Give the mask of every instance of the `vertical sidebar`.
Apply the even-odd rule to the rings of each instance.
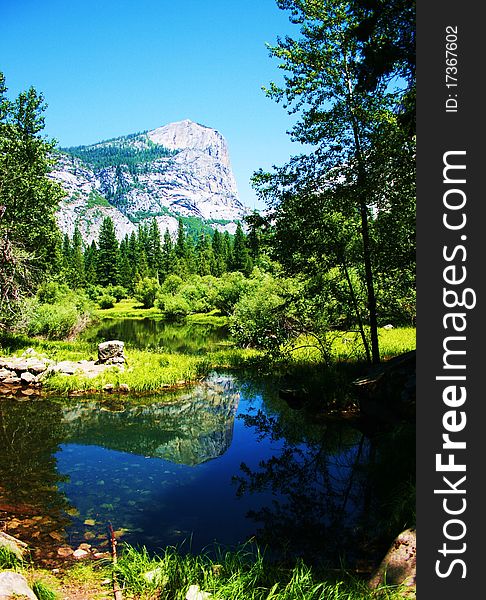
[[[478,3],[444,1],[438,3],[420,2],[417,15],[417,430],[417,587],[419,599],[438,598],[442,600],[477,597],[483,586],[482,552],[486,530],[482,513],[485,502],[483,481],[486,437],[485,380],[484,267],[486,232],[482,217],[485,198],[486,154],[482,147],[484,143],[486,102],[481,97],[483,72],[481,44],[486,38]]]

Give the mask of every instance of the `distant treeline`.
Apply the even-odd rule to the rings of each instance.
[[[174,155],[176,152],[168,149],[163,146],[150,143],[148,147],[140,148],[124,145],[82,146],[66,148],[62,149],[62,152],[79,159],[96,169],[126,165],[130,171],[134,166]]]
[[[183,220],[179,219],[178,235],[174,241],[167,229],[162,236],[155,217],[149,224],[139,224],[137,232],[128,235],[119,242],[116,237],[113,221],[107,216],[102,223],[98,240],[85,247],[79,230],[76,226],[72,239],[65,233],[62,250],[62,257],[65,280],[72,288],[94,285],[108,286],[121,285],[132,293],[138,281],[147,277],[155,278],[161,282],[170,274],[176,274],[184,277],[192,274],[220,276],[227,272],[236,271],[249,275],[259,254],[258,244],[254,236],[245,234],[239,222],[234,236],[216,230],[210,235],[207,231],[201,230],[198,235],[186,231]]]

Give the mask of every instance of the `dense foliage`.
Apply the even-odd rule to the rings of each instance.
[[[381,318],[413,319],[414,290],[415,141],[411,126],[413,109],[414,71],[409,56],[412,51],[413,8],[395,1],[388,12],[383,2],[369,3],[358,0],[278,0],[279,7],[290,11],[290,21],[300,27],[300,37],[279,39],[269,52],[280,61],[279,67],[286,72],[283,85],[270,84],[267,94],[299,117],[291,132],[293,139],[309,146],[311,150],[270,173],[259,172],[254,177],[254,186],[271,209],[273,223],[272,246],[274,254],[290,274],[305,273],[317,291],[329,272],[338,269],[346,286],[354,323],[359,328],[370,362],[380,360],[377,329]]]
[[[239,271],[248,276],[260,257],[260,253],[252,251],[240,223],[234,236],[213,229],[211,235],[202,230],[197,236],[186,231],[183,219],[179,219],[179,228],[175,240],[166,229],[162,236],[155,217],[149,224],[140,224],[137,231],[118,242],[112,220],[107,216],[102,224],[97,242],[84,248],[77,226],[72,237],[65,235],[62,247],[63,278],[74,288],[92,285],[109,286],[121,286],[131,295],[137,297],[148,307],[153,305],[155,298],[154,294],[147,295],[142,290],[154,285],[147,282],[153,279],[158,287],[169,275],[176,274],[186,279],[192,275],[221,277],[224,273]]]
[[[51,164],[50,155],[55,145],[41,136],[44,125],[43,113],[45,109],[43,96],[31,88],[26,92],[21,92],[14,101],[7,99],[4,75],[0,72],[0,316],[4,324],[12,319],[16,311],[16,302],[58,266],[59,234],[55,219],[55,212],[63,193],[62,188],[47,177]]]

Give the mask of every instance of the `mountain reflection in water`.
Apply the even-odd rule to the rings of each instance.
[[[84,542],[100,549],[107,548],[107,525],[112,523],[118,539],[156,551],[166,546],[184,542],[196,553],[214,541],[230,546],[254,537],[283,555],[318,555],[338,566],[340,559],[358,556],[361,543],[383,516],[384,497],[377,494],[384,481],[387,491],[393,490],[393,479],[402,478],[408,463],[397,469],[398,447],[410,455],[410,448],[399,439],[390,440],[392,451],[383,449],[344,422],[327,422],[309,416],[304,410],[293,410],[279,398],[277,382],[255,376],[239,380],[227,375],[213,374],[206,382],[181,390],[140,398],[110,396],[109,401],[92,398],[18,400],[0,399],[0,516],[8,532],[31,543],[36,548],[53,547]],[[371,462],[380,467],[380,474],[372,478]]]

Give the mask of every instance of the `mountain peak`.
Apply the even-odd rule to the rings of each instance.
[[[229,154],[227,144],[223,136],[216,130],[192,121],[188,119],[168,124],[148,132],[147,133],[148,138],[154,143],[160,145],[171,150],[196,150],[204,152],[208,154],[228,168],[230,168]]]
[[[136,229],[137,225],[156,217],[160,230],[167,229],[172,233],[177,231],[179,216],[196,218],[211,223],[211,227],[234,231],[237,222],[249,212],[239,201],[237,188],[230,162],[228,148],[224,137],[215,129],[185,119],[146,132],[131,134],[89,146],[66,149],[60,153],[58,163],[51,176],[62,184],[67,194],[58,211],[58,222],[62,230],[72,236],[75,225],[79,227],[86,243],[96,239],[102,220],[106,215],[112,217],[119,238]]]

